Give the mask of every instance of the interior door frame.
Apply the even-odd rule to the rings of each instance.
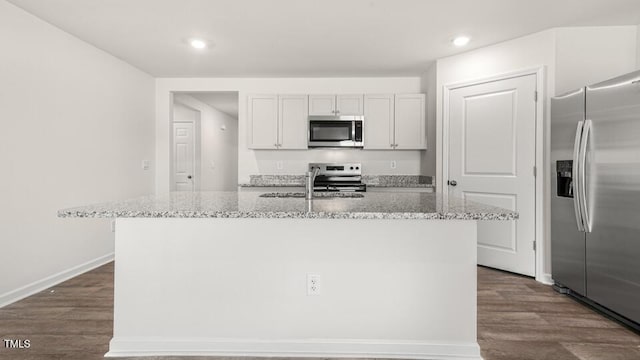
[[[553,284],[551,274],[544,273],[545,256],[547,245],[545,241],[546,228],[544,219],[545,200],[545,185],[547,176],[546,159],[549,155],[545,148],[545,104],[547,100],[545,76],[546,72],[545,65],[529,68],[495,75],[482,78],[451,83],[443,85],[442,122],[442,137],[437,148],[440,155],[438,159],[441,165],[441,170],[436,178],[437,190],[444,194],[447,189],[446,183],[449,172],[449,161],[450,93],[454,90],[465,87],[530,75],[535,75],[537,96],[535,120],[535,163],[536,171],[534,195],[535,199],[535,232],[534,236],[535,242],[535,280],[547,284]],[[550,188],[547,183],[546,189]]]

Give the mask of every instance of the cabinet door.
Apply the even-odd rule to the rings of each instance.
[[[402,193],[411,192],[430,193],[434,193],[434,188],[430,187],[421,187],[417,188],[403,187],[367,187],[366,192],[387,192]]]
[[[308,131],[308,96],[304,95],[279,95],[279,139],[280,149],[307,149]]]
[[[249,137],[249,148],[254,149],[276,149],[278,141],[278,100],[277,95],[250,95],[248,98]]]
[[[335,104],[336,99],[335,95],[309,95],[309,115],[335,115],[336,103]]]
[[[394,137],[394,94],[383,94],[381,95],[365,95],[364,100],[364,113],[365,117],[364,124],[364,149],[379,149],[388,150],[392,148]]]
[[[426,129],[425,106],[425,94],[403,94],[395,96],[395,139],[396,149],[426,149]]]
[[[356,94],[356,95],[350,94],[352,95],[338,95],[336,98],[336,105],[337,115],[364,115],[364,96]]]

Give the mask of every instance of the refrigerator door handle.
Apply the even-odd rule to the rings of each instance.
[[[580,185],[579,156],[580,152],[579,152],[581,141],[583,129],[584,121],[579,121],[577,125],[574,143],[573,156],[572,179],[573,177],[573,199],[574,209],[578,230],[583,232],[585,231],[583,223],[582,208],[580,201]]]
[[[579,203],[581,207],[581,215],[582,213],[584,231],[588,233],[591,232],[591,225],[590,216],[588,211],[586,183],[586,159],[587,147],[591,132],[592,126],[592,121],[588,119],[585,121],[582,133],[582,138],[580,142],[579,161],[579,193],[577,194],[580,199]]]

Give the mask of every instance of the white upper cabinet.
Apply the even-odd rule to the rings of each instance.
[[[425,94],[387,94],[385,95],[365,95],[364,100],[365,109],[364,132],[364,149],[377,150],[422,150],[426,148]]]
[[[336,95],[309,95],[309,115],[335,115],[336,103]]]
[[[249,148],[254,149],[307,149],[308,109],[308,95],[248,95],[249,141]]]
[[[373,94],[357,95],[248,95],[248,130],[249,134],[248,147],[252,149],[308,149],[308,115],[364,115],[364,150],[423,150],[427,148],[426,139],[425,94]]]
[[[347,95],[309,95],[309,115],[363,115],[364,111],[364,96],[360,94],[351,94]]]
[[[278,95],[250,95],[248,98],[248,110],[249,134],[249,148],[256,149],[278,149]]]
[[[336,95],[336,115],[364,115],[364,95]]]
[[[395,96],[395,126],[394,135],[395,139],[394,144],[395,149],[427,149],[426,138],[425,98],[424,94],[400,94]]]
[[[364,113],[365,117],[364,124],[364,149],[375,149],[388,150],[393,149],[394,115],[394,94],[383,94],[381,95],[365,95],[364,100]]]
[[[308,95],[278,95],[279,102],[278,143],[280,149],[308,149],[307,141],[308,131]]]

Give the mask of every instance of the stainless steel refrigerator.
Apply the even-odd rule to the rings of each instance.
[[[638,329],[640,321],[640,70],[551,99],[551,161],[552,165],[551,228],[552,276],[558,288]]]

